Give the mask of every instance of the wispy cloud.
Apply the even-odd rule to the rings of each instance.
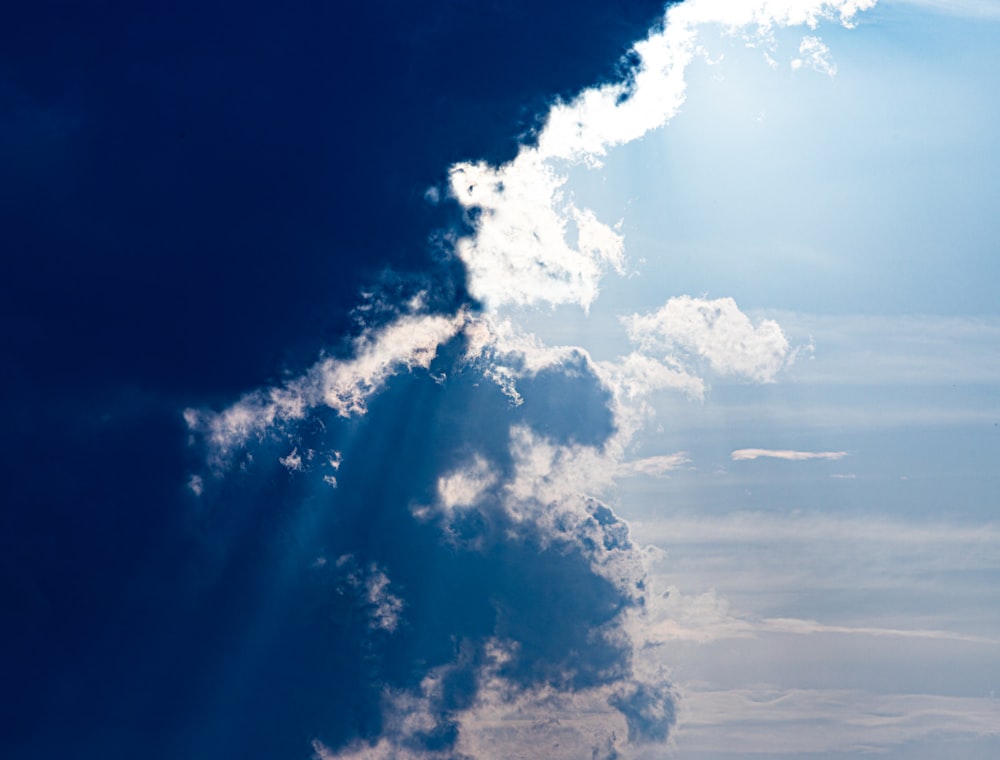
[[[791,64],[793,69],[808,68],[832,77],[836,76],[837,66],[833,61],[828,47],[817,36],[807,35],[802,39],[799,50],[801,57],[792,60]]]
[[[824,623],[811,619],[788,617],[760,617],[733,610],[728,600],[713,590],[691,595],[682,593],[676,586],[671,585],[666,593],[652,600],[647,610],[650,620],[640,631],[647,644],[672,640],[693,642],[705,644],[723,639],[761,637],[773,634],[810,635],[827,635],[936,640],[1000,646],[1000,638],[943,629],[909,628],[881,626],[858,626]]]
[[[729,457],[734,461],[754,460],[760,458],[772,458],[793,461],[800,461],[820,459],[825,460],[839,460],[849,455],[847,451],[828,451],[820,452],[789,450],[779,450],[752,448],[733,450]]]
[[[944,735],[955,741],[1000,736],[1000,704],[993,698],[928,694],[888,694],[854,690],[792,689],[776,687],[760,687],[752,689],[714,690],[689,689],[686,694],[678,735],[679,746],[685,751],[711,754],[715,757],[753,753],[769,755],[801,755],[815,753],[856,753],[876,751],[907,743]]]
[[[691,461],[686,452],[679,452],[669,455],[658,455],[622,463],[617,469],[620,476],[641,475],[655,477],[663,477],[673,471],[689,465]]]
[[[947,640],[992,645],[1000,645],[1000,639],[953,631],[929,629],[906,629],[863,626],[849,626],[825,624],[812,620],[789,618],[766,618],[752,625],[753,630],[764,632],[797,634],[801,635],[818,634],[838,634],[842,635]]]

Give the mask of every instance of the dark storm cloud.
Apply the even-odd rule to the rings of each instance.
[[[453,634],[481,643],[504,613],[511,632],[528,628],[515,610],[545,607],[533,593],[504,585],[480,565],[507,560],[527,584],[546,563],[567,585],[563,610],[588,630],[612,616],[623,600],[587,572],[580,548],[545,549],[528,533],[506,550],[499,542],[480,553],[444,549],[438,524],[410,520],[409,501],[432,498],[436,474],[458,461],[426,444],[451,424],[502,469],[506,452],[468,432],[434,382],[398,382],[381,425],[317,418],[297,432],[303,456],[323,423],[365,456],[338,474],[336,519],[328,511],[334,490],[278,466],[274,455],[219,483],[206,476],[201,501],[183,487],[200,451],[187,448],[178,410],[192,403],[223,403],[313,360],[322,346],[339,351],[346,337],[423,289],[431,311],[450,312],[466,299],[462,270],[430,236],[459,222],[449,203],[429,204],[423,195],[457,159],[508,159],[550,101],[613,73],[620,54],[662,12],[662,3],[476,4],[455,1],[301,6],[38,2],[12,9],[0,30],[0,192],[6,271],[0,282],[5,430],[2,582],[10,613],[0,749],[5,757],[297,757],[317,735],[335,745],[381,732],[381,684],[411,688],[431,666],[454,661]],[[524,631],[527,647],[509,668],[526,682],[571,669],[599,681],[567,653],[547,651]],[[370,580],[382,573],[403,605],[397,632],[374,627]],[[488,416],[509,414],[506,398],[466,384]],[[466,673],[443,691],[442,715],[467,701]],[[368,312],[355,311],[364,287],[383,289]],[[470,531],[492,535],[498,524],[470,514]],[[605,426],[600,413],[582,439],[599,440]],[[593,619],[580,601],[586,593],[602,601]],[[613,662],[617,653],[595,642],[595,658]],[[460,621],[452,607],[456,598],[471,600]],[[406,411],[433,408],[410,422]]]

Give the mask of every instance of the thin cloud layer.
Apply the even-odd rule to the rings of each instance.
[[[730,458],[734,461],[741,461],[754,460],[760,458],[770,458],[794,461],[800,461],[820,459],[837,461],[849,455],[847,451],[833,451],[819,452],[788,450],[777,450],[748,448],[731,451]]]

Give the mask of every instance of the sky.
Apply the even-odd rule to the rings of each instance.
[[[686,0],[682,2],[468,3],[446,0],[423,7],[393,2],[353,7],[32,3],[0,32],[0,216],[6,236],[2,290],[4,420],[0,587],[5,601],[0,752],[8,758],[239,757],[264,760],[523,758],[834,759],[872,753],[885,758],[995,758],[1000,750],[1000,467],[1000,313],[998,264],[1000,7],[989,0]]]

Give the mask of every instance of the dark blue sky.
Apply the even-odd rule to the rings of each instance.
[[[384,683],[408,688],[431,665],[452,660],[454,635],[481,639],[503,629],[526,643],[510,674],[525,684],[566,672],[572,655],[577,679],[604,679],[620,654],[585,638],[625,602],[593,577],[578,554],[546,550],[529,534],[478,555],[443,551],[433,528],[402,534],[394,515],[432,486],[434,476],[487,428],[506,429],[512,414],[500,392],[457,380],[445,401],[434,383],[400,380],[379,402],[383,423],[329,421],[331,443],[350,438],[369,463],[341,481],[342,513],[331,519],[315,492],[276,467],[210,486],[201,501],[184,485],[204,454],[188,444],[181,409],[227,404],[240,394],[309,365],[323,348],[336,355],[360,326],[351,313],[363,288],[381,288],[390,304],[427,288],[434,308],[450,312],[466,300],[461,269],[429,237],[461,223],[450,205],[430,206],[423,195],[459,159],[508,159],[554,97],[623,73],[621,55],[663,12],[658,2],[446,2],[432,3],[273,4],[36,2],[9,11],[0,30],[0,209],[4,270],[0,283],[4,408],[0,581],[4,602],[0,755],[11,758],[307,757],[314,737],[332,746],[381,732],[377,698]],[[357,634],[366,604],[343,572],[302,572],[299,563],[316,553],[361,556],[410,581],[411,629],[389,642]],[[604,421],[566,430],[558,409],[543,423],[549,436],[601,438]],[[577,620],[580,641],[549,652],[548,625]],[[471,697],[458,671],[441,698],[443,714]],[[565,398],[541,377],[535,404]],[[472,565],[498,559],[510,573],[498,577]],[[475,429],[462,413],[467,395],[477,393]],[[561,591],[555,596],[534,584],[544,574]],[[449,745],[444,723],[426,745]],[[470,535],[492,535],[502,527],[470,525]],[[456,614],[453,601],[475,600]]]

